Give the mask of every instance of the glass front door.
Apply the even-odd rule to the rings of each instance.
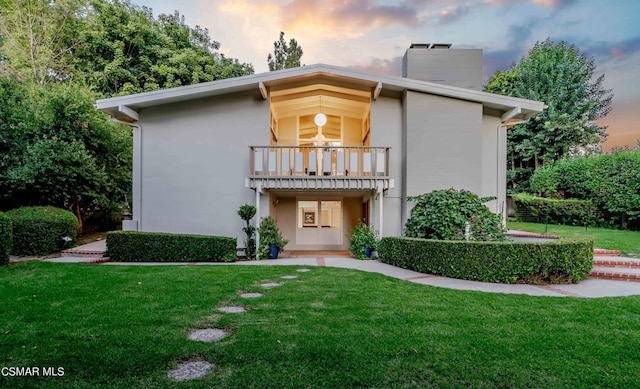
[[[342,245],[342,200],[299,200],[297,203],[297,215],[296,244],[301,245]]]

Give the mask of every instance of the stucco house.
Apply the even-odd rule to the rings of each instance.
[[[413,204],[407,198],[437,189],[462,188],[498,199],[488,204],[493,211],[504,215],[506,192],[506,131],[510,124],[526,121],[545,108],[543,103],[482,92],[482,50],[473,49],[451,49],[450,45],[412,44],[403,60],[403,78],[320,64],[96,101],[96,107],[116,119],[133,126],[133,218],[122,226],[127,230],[236,236],[243,242],[242,223],[236,212],[243,202],[257,205],[259,217],[273,216],[289,241],[288,250],[343,250],[349,247],[350,231],[362,218],[384,236],[400,235]]]

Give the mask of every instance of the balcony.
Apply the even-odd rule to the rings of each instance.
[[[388,189],[393,187],[393,181],[389,175],[389,147],[381,147],[282,146],[251,146],[250,151],[250,170],[246,186],[251,188],[274,189],[307,189],[372,190]]]

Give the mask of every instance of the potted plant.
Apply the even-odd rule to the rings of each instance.
[[[372,228],[360,221],[358,225],[353,229],[350,242],[350,248],[353,255],[360,259],[367,259],[371,258],[372,252],[377,249],[378,237],[376,231]]]
[[[261,258],[277,259],[279,254],[287,244],[288,240],[284,238],[281,231],[277,225],[276,220],[268,215],[267,217],[263,218],[258,229],[260,240],[259,254]]]

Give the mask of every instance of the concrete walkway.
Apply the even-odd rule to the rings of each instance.
[[[640,282],[626,282],[589,278],[576,284],[533,285],[519,284],[501,284],[462,280],[421,273],[396,267],[373,260],[358,260],[353,258],[322,256],[311,256],[307,257],[284,258],[276,260],[242,261],[230,263],[197,262],[189,263],[135,263],[107,262],[103,265],[116,266],[174,266],[178,265],[217,266],[324,266],[351,269],[382,274],[388,276],[420,284],[453,289],[479,291],[495,293],[522,294],[535,296],[576,297],[582,297],[589,298],[640,295]],[[99,263],[105,261],[98,256],[72,256],[63,254],[63,257],[44,259],[48,262],[75,263]],[[75,252],[93,253],[106,249],[104,240],[73,248]]]
[[[586,279],[577,284],[532,285],[522,284],[500,284],[456,279],[420,273],[382,263],[376,260],[359,260],[351,258],[343,258],[318,257],[316,258],[293,258],[273,260],[247,261],[240,261],[232,263],[212,263],[208,262],[186,263],[132,263],[108,262],[104,265],[121,266],[129,266],[133,265],[146,266],[186,265],[209,266],[270,266],[287,265],[310,266],[324,266],[358,270],[377,273],[396,278],[420,284],[452,289],[511,294],[522,294],[534,296],[577,297],[589,298],[640,295],[640,282],[626,282],[596,279]]]

